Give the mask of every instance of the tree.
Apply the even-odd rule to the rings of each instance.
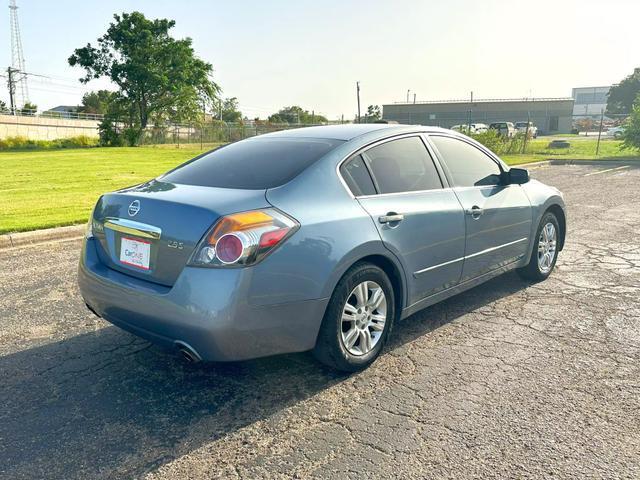
[[[624,130],[622,134],[623,144],[623,148],[636,149],[640,149],[640,92],[636,97],[636,99],[632,108],[631,114],[624,124]]]
[[[319,114],[311,113],[299,106],[292,106],[290,107],[285,107],[281,109],[275,114],[271,115],[268,119],[269,122],[274,123],[303,124],[315,124],[328,123],[327,118]]]
[[[4,101],[0,100],[0,112],[4,112],[8,110],[6,103]]]
[[[96,78],[107,77],[119,87],[116,100],[119,105],[118,110],[125,113],[127,118],[121,119],[131,128],[137,128],[141,134],[150,122],[160,122],[170,118],[175,121],[193,120],[201,117],[204,104],[212,105],[220,88],[211,80],[212,66],[195,56],[191,38],[176,40],[170,36],[169,30],[175,26],[175,21],[166,19],[149,20],[140,12],[114,14],[115,21],[111,23],[105,35],[97,39],[97,48],[89,44],[75,50],[68,60],[70,65],[83,67],[86,73],[79,81],[86,83]]]
[[[611,87],[608,95],[606,112],[611,114],[630,113],[640,91],[640,68],[636,68],[633,74],[629,75],[618,84]]]
[[[367,112],[365,116],[364,115],[363,123],[373,123],[376,121],[380,120],[382,118],[381,111],[380,107],[377,105],[369,105],[367,109]]]
[[[239,123],[242,119],[242,113],[238,109],[238,101],[236,97],[232,97],[224,100],[223,99],[221,108],[222,116],[222,120],[226,122],[233,123]]]
[[[104,115],[108,113],[111,105],[117,101],[117,93],[107,90],[90,91],[82,96],[82,105],[80,109],[81,113],[102,114]]]
[[[31,115],[31,116],[35,115],[36,111],[37,111],[38,107],[37,105],[27,101],[19,111],[20,114],[25,115]]]

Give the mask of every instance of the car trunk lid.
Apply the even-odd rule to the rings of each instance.
[[[184,185],[154,180],[145,184],[104,195],[98,202],[94,211],[93,230],[98,242],[98,254],[102,262],[111,268],[138,278],[143,278],[163,285],[172,286],[190,258],[197,244],[218,218],[227,214],[260,208],[269,207],[264,190],[246,190]]]

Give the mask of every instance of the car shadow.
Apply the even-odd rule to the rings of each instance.
[[[166,352],[112,326],[100,330],[0,357],[0,406],[0,478],[86,478],[137,477],[191,451],[248,425],[267,418],[348,378],[348,376],[322,367],[308,354],[287,355],[251,361],[226,364],[189,364],[175,354]],[[527,283],[510,273],[423,311],[399,323],[392,334],[387,350],[393,350],[465,314],[526,287]]]

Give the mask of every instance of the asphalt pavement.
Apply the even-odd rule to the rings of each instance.
[[[0,250],[0,478],[325,478],[640,478],[640,167],[615,168],[602,165],[543,166],[532,168],[532,176],[563,189],[568,206],[569,236],[554,273],[545,283],[529,284],[512,272],[423,311],[396,325],[385,354],[367,371],[349,376],[333,372],[317,364],[308,353],[230,364],[188,364],[182,359],[110,325],[87,312],[75,283],[80,243],[76,240]]]

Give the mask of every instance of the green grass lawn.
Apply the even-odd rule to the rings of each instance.
[[[552,149],[548,148],[549,142],[555,138],[548,137],[535,139],[528,142],[527,148],[525,154],[505,154],[500,157],[507,163],[513,165],[552,159],[579,160],[623,160],[640,159],[640,153],[636,151],[626,150],[621,150],[622,140],[605,139],[601,140],[599,154],[596,158],[595,154],[597,138],[591,137],[574,137],[567,135],[560,137],[567,139],[570,143],[571,147],[563,149]]]
[[[128,148],[97,148],[0,152],[0,233],[23,231],[82,223],[86,220],[98,197],[103,193],[139,183],[152,178],[195,156],[203,151],[198,145],[185,145],[178,149],[172,145],[168,146]],[[547,148],[550,138],[531,140],[525,155],[502,155],[503,159],[511,165],[551,159],[594,159],[596,139],[582,139],[577,141],[567,136],[572,148],[556,150]],[[640,154],[620,150],[620,141],[602,140],[599,159],[638,159]],[[209,150],[216,145],[205,145],[204,150]]]
[[[98,148],[0,152],[0,233],[23,231],[82,223],[86,221],[91,209],[101,194],[110,191],[139,183],[152,178],[201,153],[200,145],[188,145],[179,149],[174,147]],[[216,145],[206,145],[205,151]]]

